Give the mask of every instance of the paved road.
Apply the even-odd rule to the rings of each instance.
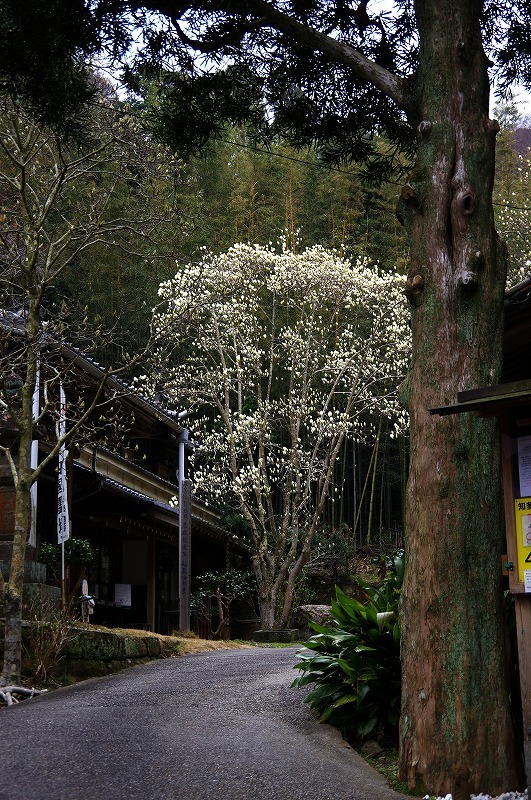
[[[214,800],[390,800],[401,797],[389,790],[383,779],[349,748],[332,727],[318,724],[302,699],[304,690],[291,689],[296,648],[259,649],[221,650],[194,656],[158,661],[106,678],[87,681],[0,711],[0,800]]]

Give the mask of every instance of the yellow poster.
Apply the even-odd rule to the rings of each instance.
[[[516,524],[517,551],[518,565],[518,578],[520,582],[529,583],[529,577],[524,574],[526,572],[531,573],[531,497],[526,497],[515,500]],[[524,580],[527,576],[528,581]]]

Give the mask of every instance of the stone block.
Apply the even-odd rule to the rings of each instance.
[[[25,573],[24,578],[27,583],[46,583],[46,569],[45,565],[37,561],[34,556],[35,549],[28,547],[27,550],[25,564]],[[9,572],[11,559],[12,547],[12,542],[0,542],[0,568],[5,579],[7,580]]]
[[[118,661],[122,660],[122,641],[119,635],[97,630],[81,630],[80,635],[71,641],[67,642],[64,649],[65,655],[69,661],[77,659],[89,660]]]
[[[130,636],[122,636],[122,658],[132,658],[136,659],[145,657],[148,654],[146,642],[143,638]]]
[[[252,618],[248,619],[236,619],[233,623],[233,637],[237,639],[250,640],[254,640],[254,635],[257,630],[261,630],[261,620],[258,618]]]
[[[66,659],[65,672],[80,680],[95,677],[102,677],[109,674],[109,664],[113,662],[96,659]],[[119,667],[121,669],[121,662],[118,661]]]
[[[61,607],[61,591],[59,587],[51,586],[41,583],[25,583],[23,590],[23,606],[25,611],[31,610],[33,615],[38,614],[41,619],[51,619],[54,613],[59,611]]]
[[[178,655],[180,649],[180,645],[178,642],[165,639],[167,640],[159,640],[160,650],[160,658],[167,658]]]
[[[161,657],[162,653],[161,642],[157,637],[153,636],[146,636],[144,640],[145,642],[148,656],[152,658],[156,658]]]
[[[295,608],[292,614],[292,624],[296,625],[300,632],[301,639],[306,639],[315,634],[315,630],[311,626],[311,622],[317,623],[318,625],[325,626],[331,623],[332,619],[331,614],[331,606],[322,604],[312,604],[300,606]]]

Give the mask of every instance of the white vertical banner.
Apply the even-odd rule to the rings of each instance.
[[[37,481],[35,481],[30,488],[31,516],[30,521],[30,528],[28,540],[28,545],[36,547],[36,529],[37,507]],[[32,418],[34,423],[38,418],[40,411],[40,365],[37,361],[37,366],[32,405]],[[33,438],[31,447],[30,460],[30,467],[32,471],[36,469],[38,465],[38,440]]]
[[[63,443],[59,451],[58,481],[57,530],[58,543],[63,545],[70,535],[70,526],[67,491],[67,463],[68,451]],[[66,432],[66,401],[62,383],[60,383],[60,394],[58,434],[60,439]]]

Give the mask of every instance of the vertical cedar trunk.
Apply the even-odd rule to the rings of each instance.
[[[479,22],[482,3],[478,0],[415,0],[421,45],[417,90],[420,116],[418,160],[410,184],[403,189],[399,209],[412,241],[412,264],[406,292],[412,305],[413,357],[408,389],[411,419],[411,462],[407,491],[406,544],[407,572],[403,590],[402,623],[403,698],[401,724],[400,774],[410,787],[440,795],[452,791],[452,772],[459,764],[469,768],[472,791],[494,794],[517,788],[520,774],[509,707],[505,670],[500,559],[503,543],[500,509],[499,441],[496,423],[471,414],[443,417],[431,416],[428,409],[454,403],[460,390],[496,383],[501,368],[506,255],[495,233],[491,204],[496,127],[488,118],[489,85]]]

